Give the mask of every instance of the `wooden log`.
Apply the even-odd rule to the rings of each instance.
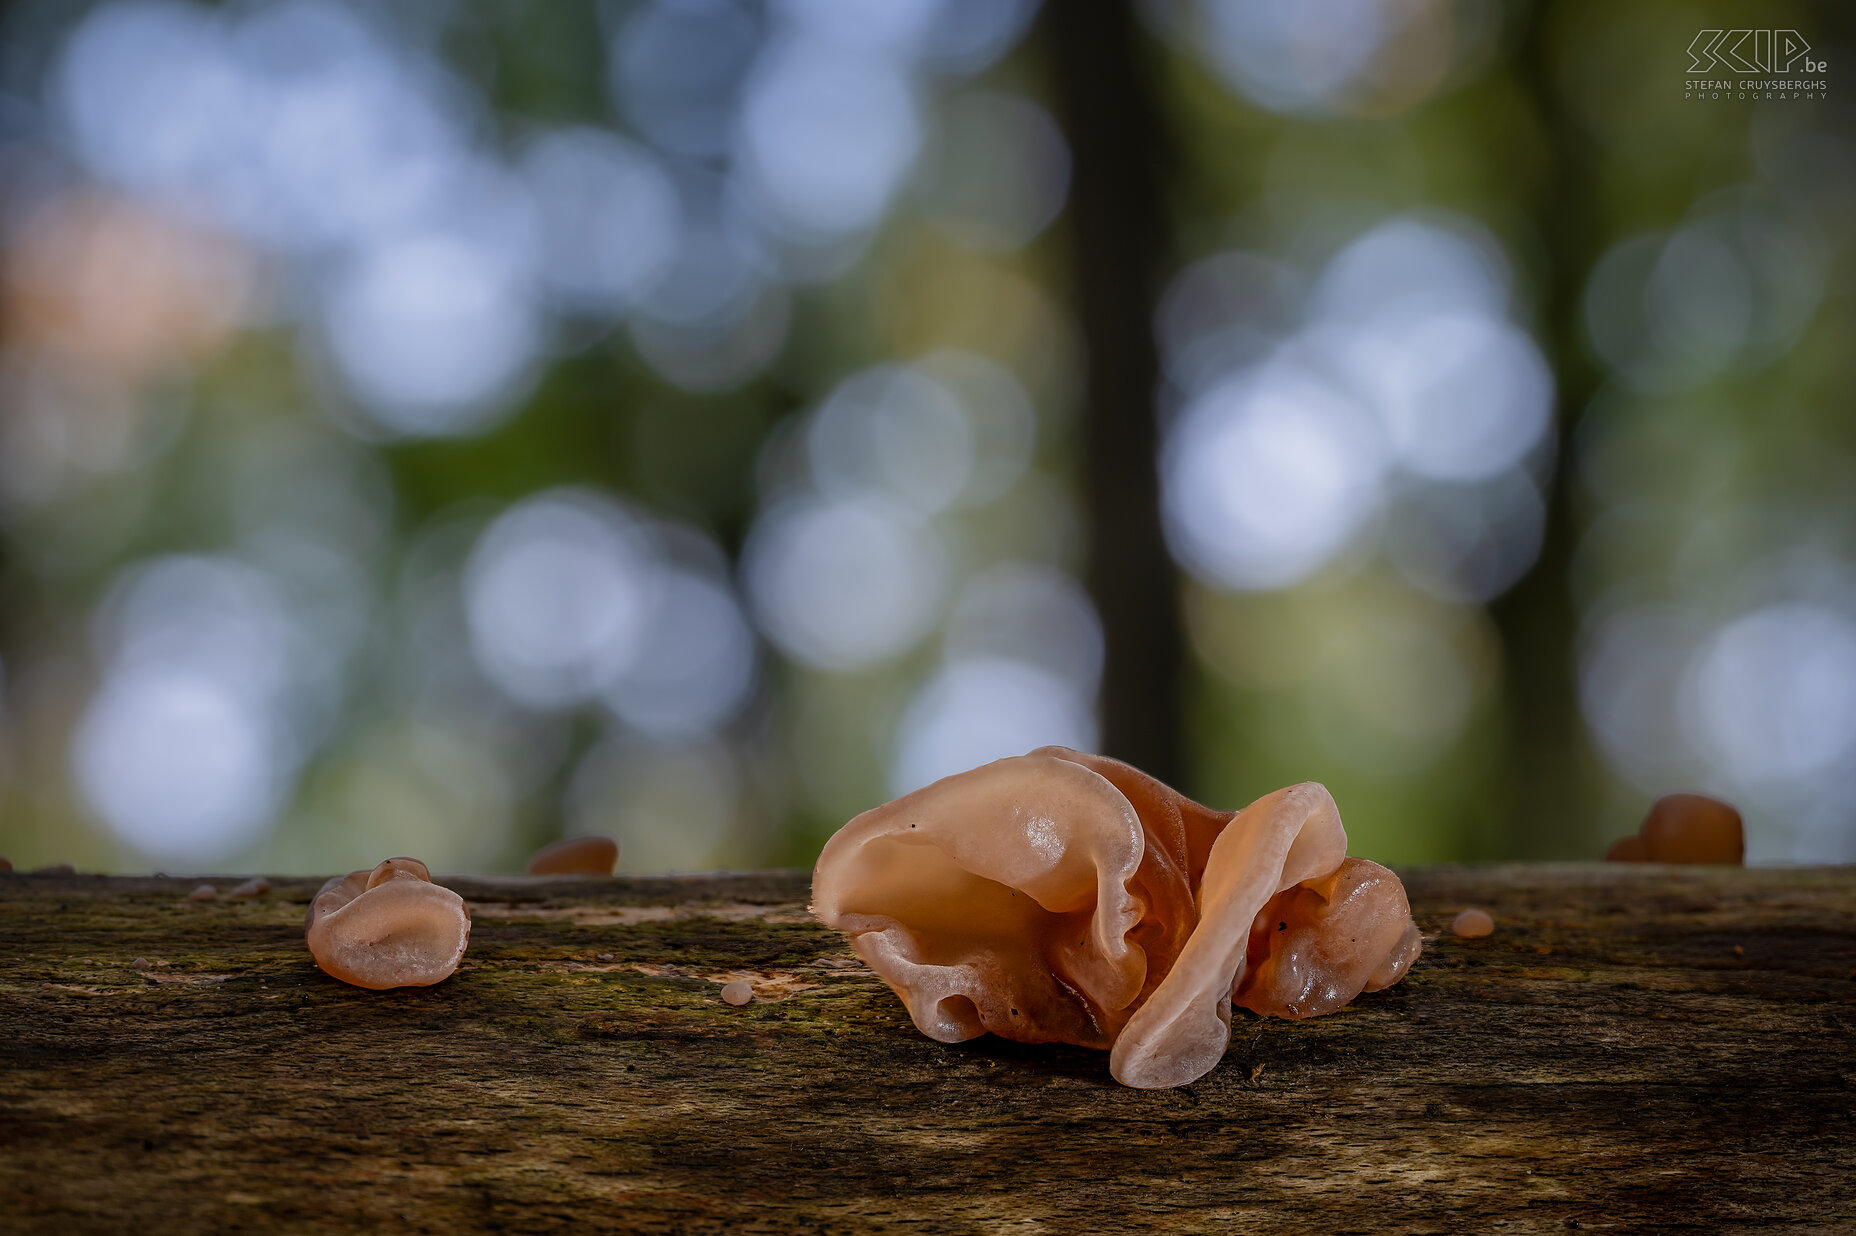
[[[1404,983],[1329,1017],[1289,1023],[1238,1014],[1227,1058],[1208,1078],[1178,1091],[1130,1091],[1111,1082],[1103,1053],[982,1040],[950,1048],[917,1034],[895,998],[804,910],[805,876],[793,873],[612,880],[445,880],[473,904],[472,944],[460,973],[435,988],[378,993],[342,986],[311,965],[300,924],[317,880],[283,880],[255,901],[185,901],[197,879],[0,876],[0,1229],[53,1232],[1111,1232],[1856,1231],[1856,869],[1742,870],[1584,865],[1427,869],[1406,876],[1419,924],[1436,938]],[[1495,914],[1495,935],[1468,942],[1446,932],[1454,912],[1474,903]],[[761,994],[741,1009],[719,1000],[720,982],[741,976]]]

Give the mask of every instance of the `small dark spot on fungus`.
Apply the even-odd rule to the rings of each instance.
[[[1489,936],[1494,929],[1494,920],[1485,910],[1471,907],[1462,911],[1452,921],[1451,930],[1458,937],[1469,939],[1477,939]]]
[[[201,883],[186,895],[186,899],[190,901],[202,901],[211,900],[217,898],[217,892],[213,885],[206,883]]]
[[[734,980],[724,985],[721,990],[721,997],[724,1002],[732,1006],[743,1006],[750,1002],[753,996],[752,986],[744,980]]]
[[[609,876],[613,873],[619,854],[618,844],[608,836],[585,835],[564,840],[545,847],[534,854],[527,863],[525,870],[529,875],[570,875]]]
[[[1606,852],[1606,861],[1728,865],[1744,865],[1744,833],[1741,815],[1732,805],[1713,797],[1692,793],[1672,793],[1659,798],[1651,808],[1637,834],[1617,840]]]

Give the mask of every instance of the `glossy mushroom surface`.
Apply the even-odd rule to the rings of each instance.
[[[1744,865],[1744,832],[1741,814],[1732,805],[1714,797],[1693,793],[1671,793],[1655,801],[1637,834],[1618,840],[1606,851],[1606,861],[1649,862],[1684,864]]]
[[[1400,979],[1418,954],[1418,935],[1397,876],[1374,864],[1346,859],[1344,831],[1331,796],[1318,783],[1291,785],[1236,813],[1212,811],[1121,762],[1060,748],[1044,748],[945,779],[856,817],[829,840],[814,871],[814,913],[851,937],[852,948],[900,995],[919,1029],[942,1042],[957,1042],[989,1031],[1024,1043],[1058,1041],[1111,1050],[1110,1072],[1126,1085],[1180,1086],[1211,1070],[1226,1050],[1232,999],[1261,1014],[1288,1017],[1317,1015]]]
[[[600,835],[587,835],[565,839],[542,848],[531,857],[525,867],[526,875],[577,875],[610,876],[614,871],[619,853],[618,844],[612,838]]]
[[[333,977],[356,986],[373,989],[432,985],[455,973],[468,943],[470,920],[464,901],[455,892],[432,883],[425,864],[412,858],[392,858],[371,869],[328,880],[311,904],[305,921],[307,946],[318,965]]]

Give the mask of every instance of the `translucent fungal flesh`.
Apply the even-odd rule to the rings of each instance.
[[[1490,914],[1478,908],[1470,908],[1462,911],[1452,920],[1451,932],[1458,937],[1473,939],[1486,937],[1492,934],[1494,927],[1494,920]]]
[[[720,993],[722,999],[727,1003],[733,1006],[742,1006],[747,1004],[752,1000],[753,994],[751,985],[743,980],[736,980],[728,983],[723,986]]]
[[[1419,953],[1420,943],[1400,881],[1382,866],[1345,856],[1346,840],[1334,801],[1320,784],[1304,783],[1269,794],[1238,813],[1212,811],[1118,760],[1048,747],[947,778],[855,818],[827,842],[814,872],[814,913],[851,937],[852,948],[900,995],[919,1029],[939,1041],[958,1042],[988,1032],[1028,1043],[1057,1041],[1110,1050],[1110,1072],[1126,1085],[1154,1088],[1182,1085],[1210,1072],[1226,1049],[1233,1001],[1262,1015],[1299,1018],[1334,1011],[1361,993],[1397,983]]]
[[[1618,840],[1605,854],[1608,861],[1673,863],[1682,864],[1744,865],[1744,834],[1741,814],[1731,805],[1713,797],[1692,793],[1672,793],[1659,798],[1653,805],[1637,834]]]
[[[566,839],[548,846],[536,852],[527,863],[525,872],[532,875],[585,875],[608,876],[614,871],[619,852],[618,844],[608,836],[588,835]]]
[[[359,871],[329,880],[314,899],[306,917],[306,942],[318,966],[335,978],[360,987],[378,989],[436,984],[455,972],[466,949],[471,921],[462,898],[450,890],[432,883],[426,865],[414,858],[387,859],[371,871]]]

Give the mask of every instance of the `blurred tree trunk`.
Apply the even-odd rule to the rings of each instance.
[[[1601,378],[1585,352],[1581,327],[1581,297],[1586,276],[1603,244],[1594,195],[1593,166],[1603,154],[1560,101],[1554,75],[1553,4],[1541,3],[1532,8],[1516,69],[1536,108],[1548,163],[1532,213],[1545,248],[1539,336],[1557,380],[1554,456],[1546,490],[1544,535],[1539,558],[1526,578],[1490,606],[1503,646],[1509,751],[1508,799],[1490,858],[1597,858],[1596,769],[1579,708],[1577,658],[1578,614],[1571,590],[1570,570],[1580,531],[1573,495],[1574,437],[1579,417]]]
[[[1162,265],[1169,252],[1161,179],[1162,154],[1168,143],[1146,74],[1146,44],[1127,0],[1046,4],[1040,36],[1053,73],[1054,95],[1074,158],[1067,226],[1072,247],[1071,289],[1086,349],[1083,478],[1090,549],[1089,580],[1107,637],[1103,700],[1103,750],[1175,785],[1181,780],[1181,631],[1178,581],[1161,533],[1155,409],[1158,365],[1152,322]]]

